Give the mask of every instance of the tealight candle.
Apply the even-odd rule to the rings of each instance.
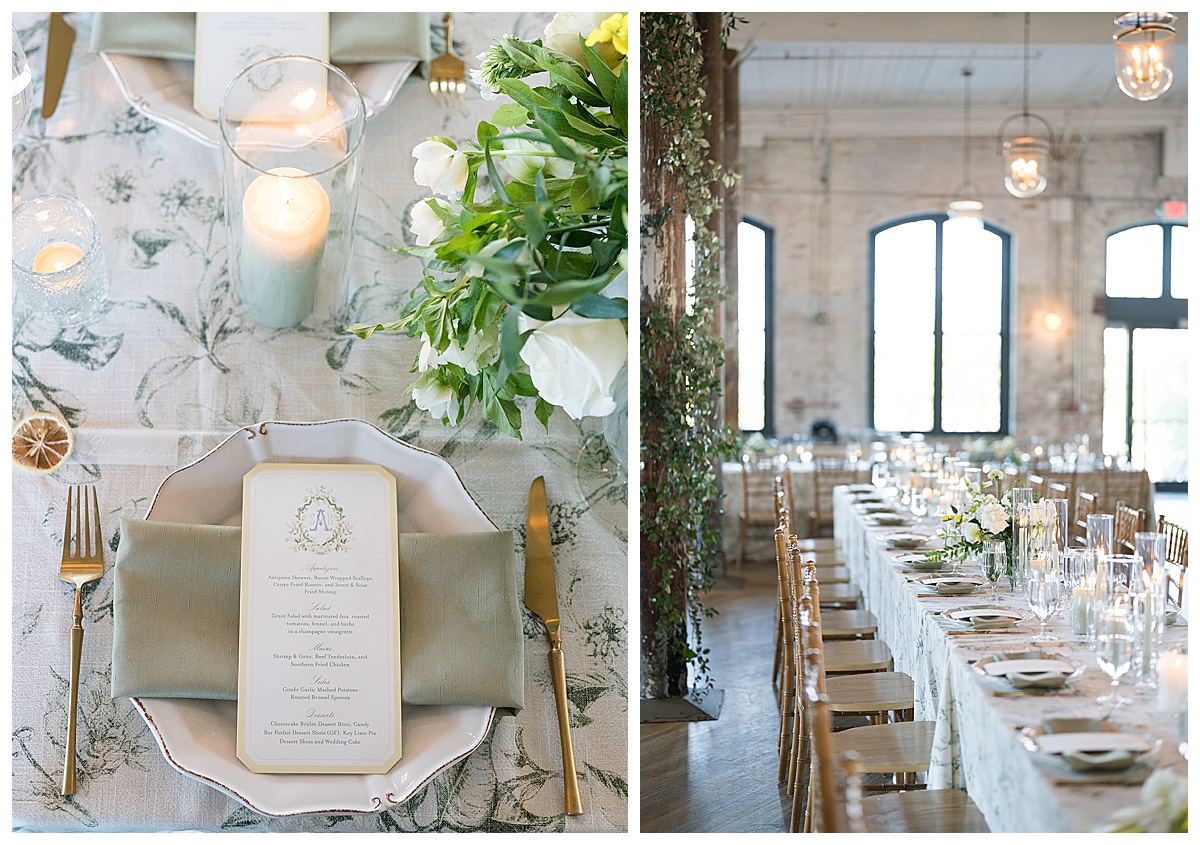
[[[33,264],[33,270],[37,273],[48,274],[60,272],[78,263],[84,256],[83,250],[75,244],[64,242],[56,242],[43,247],[36,255]]]
[[[252,181],[243,198],[242,230],[243,238],[239,259],[239,275],[244,288],[243,301],[250,316],[267,327],[280,328],[295,326],[309,316],[314,307],[331,212],[329,197],[317,180],[303,170],[280,166]]]

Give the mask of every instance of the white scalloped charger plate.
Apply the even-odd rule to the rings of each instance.
[[[375,813],[401,804],[439,772],[472,752],[485,739],[495,714],[494,708],[458,706],[403,706],[403,758],[387,774],[355,775],[256,774],[249,771],[236,757],[236,701],[143,698],[133,700],[154,735],[168,763],[177,770],[227,794],[259,813],[274,816],[326,813]],[[170,474],[160,486],[145,517],[150,520],[230,525],[241,524],[242,476],[258,463],[312,463],[335,462],[380,464],[396,476],[399,530],[406,532],[496,531],[496,527],[468,492],[454,469],[442,458],[399,441],[360,419],[308,423],[266,422],[237,431],[201,459]]]
[[[154,121],[174,129],[207,146],[216,147],[220,144],[219,130],[216,122],[200,115],[193,108],[193,62],[100,52],[101,57],[113,75],[126,100],[137,110]],[[396,62],[380,62],[341,66],[342,70],[349,76],[363,97],[367,119],[374,117],[390,103],[404,82],[416,68],[417,61],[411,60]]]

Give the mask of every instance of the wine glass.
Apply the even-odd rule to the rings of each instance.
[[[12,134],[14,142],[24,129],[31,115],[33,106],[33,79],[29,64],[17,33],[14,26],[12,32],[12,99],[13,103],[12,124]]]
[[[1044,559],[1033,559],[1027,582],[1027,597],[1031,609],[1040,622],[1039,632],[1030,641],[1041,642],[1057,640],[1058,637],[1046,631],[1046,621],[1057,609],[1061,593],[1061,583],[1051,562]]]
[[[1128,619],[1128,611],[1123,602],[1103,609],[1098,628],[1096,653],[1098,665],[1111,680],[1111,689],[1109,693],[1097,699],[1097,704],[1108,706],[1110,713],[1114,709],[1127,705],[1130,700],[1118,694],[1119,678],[1128,671],[1131,665],[1133,650],[1133,638]]]
[[[1004,542],[1000,540],[985,541],[981,555],[981,564],[984,576],[990,585],[990,599],[993,603],[997,601],[996,586],[1007,574],[1007,552]]]

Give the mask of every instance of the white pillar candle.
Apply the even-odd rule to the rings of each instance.
[[[330,201],[325,191],[315,178],[297,168],[281,167],[269,171],[253,181],[245,193],[242,209],[242,242],[239,257],[239,275],[243,290],[243,302],[248,314],[259,323],[274,328],[293,327],[309,316],[314,307],[330,217]]]
[[[56,242],[43,247],[36,255],[33,264],[33,272],[47,274],[60,272],[78,263],[84,256],[83,250],[74,244],[65,242]]]
[[[1091,590],[1082,586],[1077,586],[1073,588],[1072,601],[1072,613],[1073,633],[1079,635],[1087,634],[1088,618],[1091,606]]]
[[[1159,663],[1158,696],[1157,706],[1159,710],[1165,713],[1173,713],[1183,710],[1187,703],[1188,678],[1187,655],[1174,652],[1161,655]]]

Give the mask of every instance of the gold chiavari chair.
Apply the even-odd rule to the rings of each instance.
[[[1118,501],[1115,509],[1114,530],[1114,543],[1116,552],[1122,554],[1133,554],[1136,550],[1136,542],[1135,535],[1143,530],[1145,522],[1145,510],[1127,507],[1123,501]]]
[[[1149,493],[1149,479],[1146,471],[1122,470],[1112,467],[1106,467],[1101,474],[1102,485],[1098,504],[1102,513],[1114,513],[1115,504],[1118,500],[1127,502],[1137,507],[1144,507]]]
[[[1074,510],[1074,526],[1073,539],[1076,544],[1082,546],[1086,546],[1087,528],[1087,517],[1097,512],[1098,498],[1095,494],[1080,489],[1076,492]]]
[[[774,527],[777,522],[777,504],[775,500],[775,480],[778,474],[778,460],[757,460],[745,453],[741,457],[742,475],[742,506],[739,513],[739,534],[737,568],[741,569],[745,563],[747,546],[750,533],[753,529]]]
[[[839,750],[836,741],[839,737],[830,729],[830,706],[827,698],[812,686],[804,691],[811,737],[810,812],[806,814],[810,830],[823,833],[986,833],[990,832],[982,813],[966,793],[955,789],[911,791],[864,795],[861,774],[864,768],[862,753],[855,750]],[[843,788],[838,788],[838,774],[842,775]]]
[[[865,482],[869,480],[868,471],[858,469],[844,462],[833,462],[815,461],[812,471],[813,507],[810,513],[809,537],[824,537],[832,535],[833,519],[833,491],[834,487]]]
[[[1188,530],[1167,520],[1162,514],[1158,519],[1157,531],[1165,536],[1165,557],[1168,579],[1168,599],[1174,603],[1176,607],[1183,608],[1184,577],[1188,566]]]

